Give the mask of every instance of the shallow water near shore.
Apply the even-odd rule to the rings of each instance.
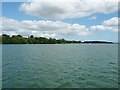
[[[2,45],[2,74],[3,72],[2,80],[3,88],[117,88],[118,86],[118,45],[116,44],[35,44],[24,44],[22,45],[10,44],[8,45]]]

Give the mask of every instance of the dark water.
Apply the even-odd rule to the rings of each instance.
[[[40,45],[42,44],[38,45],[3,45],[3,53],[2,57],[3,69],[3,75],[2,80],[3,88],[57,88],[55,87],[64,88],[62,87],[67,88],[67,87],[74,88],[95,88],[93,87],[99,88],[118,87],[118,49],[117,44],[100,44],[102,45],[96,44],[61,44],[63,45],[55,44],[48,44]]]

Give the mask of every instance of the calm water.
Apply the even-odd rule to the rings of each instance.
[[[92,87],[92,88],[96,87],[97,88],[118,87],[118,49],[117,44],[100,44],[102,45],[96,44],[61,44],[63,45],[55,44],[43,44],[45,45],[39,44],[41,45],[3,45],[3,53],[2,57],[3,69],[3,78],[2,80],[3,84],[3,88],[54,88],[58,87],[61,88],[65,88],[69,87],[74,88],[81,88],[85,87],[88,88]]]

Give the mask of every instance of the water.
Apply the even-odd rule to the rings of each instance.
[[[66,44],[43,44],[38,45],[3,45],[3,53],[2,58],[3,62],[3,75],[2,80],[3,88],[111,88],[109,87],[114,88],[118,87],[118,49],[117,44]]]

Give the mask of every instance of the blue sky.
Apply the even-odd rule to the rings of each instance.
[[[64,38],[70,40],[83,40],[81,41],[88,40],[101,40],[114,41],[116,42],[118,38],[118,32],[111,29],[114,29],[111,24],[112,23],[114,24],[113,19],[111,18],[118,17],[118,10],[111,9],[109,12],[104,7],[103,10],[105,12],[103,12],[99,10],[98,11],[95,9],[96,12],[95,13],[92,9],[91,13],[88,5],[88,12],[87,12],[83,10],[82,13],[87,15],[83,15],[79,13],[81,9],[77,9],[74,7],[73,6],[74,11],[70,11],[69,6],[65,8],[67,8],[68,8],[68,12],[67,10],[65,11],[64,9],[64,14],[61,10],[66,7],[64,6],[58,7],[55,5],[54,7],[58,8],[58,10],[61,9],[59,13],[52,5],[46,4],[44,6],[42,5],[40,10],[39,9],[39,7],[41,4],[37,7],[31,6],[27,3],[22,2],[3,2],[2,5],[2,10],[3,24],[6,23],[7,23],[8,27],[6,27],[3,25],[3,33],[10,34],[10,35],[15,34],[21,34],[26,36],[30,34],[32,34],[36,36],[52,37],[57,38]],[[32,31],[33,30],[29,31],[27,30],[28,28],[24,26],[26,28],[23,28],[23,23],[24,20],[31,21],[31,23],[35,24],[34,26],[36,27],[40,27],[40,31],[36,30],[36,28],[31,27],[28,29],[35,29]],[[9,20],[11,19],[14,20],[16,22],[20,23],[21,27],[19,26],[18,29],[16,31],[15,27],[12,27],[13,28],[12,32],[9,31],[11,27],[9,27],[9,22],[11,23],[13,22]],[[105,30],[98,29],[98,25],[104,26]],[[110,23],[109,27],[103,24],[105,20],[108,25]],[[95,26],[95,30],[91,30],[92,25],[93,26]],[[24,22],[26,25],[32,24]],[[45,21],[43,22],[47,24],[45,25],[44,26],[42,21]],[[112,4],[110,7],[108,6],[107,8],[112,8]],[[53,30],[49,30],[49,28],[53,28]],[[63,26],[61,25],[65,25],[64,28],[62,28]],[[74,24],[78,24],[76,26],[76,28]],[[50,10],[52,9],[55,11],[51,11]],[[55,28],[53,24],[57,25],[55,26]],[[47,11],[45,13],[44,9],[45,10]],[[48,14],[49,10],[51,12],[49,13]],[[61,22],[56,22],[56,21],[60,21]],[[109,29],[107,31],[106,27],[107,28]],[[46,21],[50,21],[49,23]],[[41,24],[37,24],[38,22]],[[19,27],[22,28],[20,30]],[[36,22],[32,22],[35,21],[36,19]],[[15,26],[14,23],[12,24]],[[112,3],[111,1],[110,5]],[[27,7],[30,7],[30,10],[29,8]],[[35,10],[39,10],[39,11],[37,11]],[[46,15],[47,13],[48,15],[48,16]],[[49,26],[46,25],[50,24],[49,25]],[[109,30],[110,27],[111,30]],[[22,4],[27,4],[25,5]],[[75,3],[74,6],[76,5]],[[71,12],[76,12],[74,13]],[[48,7],[46,6],[48,5]],[[80,6],[79,8],[81,8]],[[67,16],[68,14],[68,18]],[[42,23],[42,27],[41,25]],[[89,3],[88,4],[89,6]],[[45,8],[42,8],[43,7]],[[54,30],[55,29],[57,30]]]

